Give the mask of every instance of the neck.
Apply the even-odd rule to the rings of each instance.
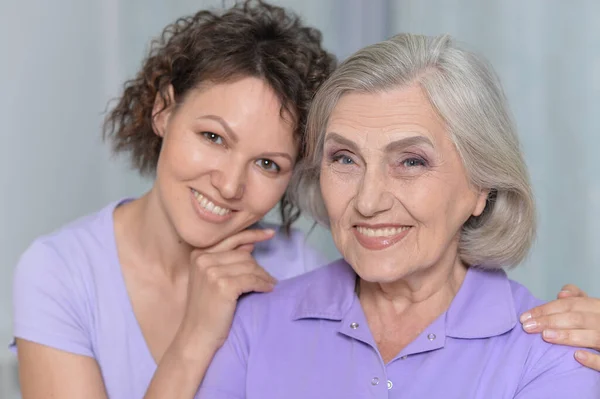
[[[135,265],[141,265],[145,268],[157,268],[161,270],[170,278],[174,280],[180,275],[188,273],[192,248],[180,238],[168,217],[158,197],[157,193],[154,188],[140,198],[121,206],[115,212],[115,229],[121,232],[120,253],[127,259],[121,261],[131,263]]]
[[[456,295],[466,275],[467,269],[455,253],[449,258],[423,270],[414,272],[397,281],[390,283],[373,283],[359,280],[360,300],[362,305],[369,308],[375,313],[398,320],[398,317],[410,317],[417,315],[426,326],[444,312],[445,312]]]

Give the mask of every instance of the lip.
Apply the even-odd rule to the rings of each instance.
[[[373,225],[367,224],[360,224],[352,226],[352,231],[360,245],[369,250],[383,250],[403,240],[412,229],[412,226],[393,224],[377,224]],[[357,227],[369,228],[371,229],[394,228],[400,228],[407,227],[407,228],[392,236],[386,236],[372,237],[364,235],[358,232]]]
[[[190,189],[190,198],[192,202],[192,205],[195,210],[197,215],[202,219],[209,222],[214,223],[222,223],[227,221],[232,218],[234,213],[238,211],[231,208],[220,203],[214,201],[208,196],[196,190],[195,190],[201,194],[216,205],[221,207],[231,209],[231,212],[225,215],[217,215],[207,210],[200,205],[197,200],[195,194],[194,195],[194,189]]]

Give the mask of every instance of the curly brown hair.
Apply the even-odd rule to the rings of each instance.
[[[162,138],[153,132],[153,107],[158,94],[162,100],[161,111],[169,106],[168,88],[173,87],[175,104],[180,102],[188,92],[204,81],[219,83],[230,81],[243,77],[257,77],[269,84],[281,101],[282,109],[294,118],[295,134],[298,139],[300,151],[298,161],[304,158],[305,123],[310,103],[317,89],[335,68],[336,60],[334,56],[323,49],[321,31],[303,25],[299,17],[283,8],[271,5],[259,0],[247,0],[221,13],[203,10],[191,16],[181,18],[166,27],[160,37],[153,41],[148,55],[136,77],[124,83],[124,92],[106,118],[104,126],[104,138],[112,140],[112,148],[115,153],[128,152],[133,165],[142,175],[154,175],[162,145]],[[300,215],[299,209],[287,199],[285,194],[280,203],[280,214],[285,231],[289,233],[289,227]]]

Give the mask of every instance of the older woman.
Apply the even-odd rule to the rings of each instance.
[[[308,166],[296,186],[305,206],[319,220],[329,225],[335,242],[344,259],[313,272],[281,283],[271,294],[249,296],[240,303],[228,340],[215,356],[198,393],[199,398],[343,398],[374,397],[407,398],[599,398],[600,375],[574,361],[574,349],[548,344],[537,336],[526,334],[519,323],[519,314],[539,303],[525,288],[508,279],[502,268],[516,265],[526,256],[535,233],[535,210],[528,175],[502,91],[491,69],[473,54],[455,46],[448,37],[433,38],[404,34],[361,50],[346,61],[318,91],[309,117]]]

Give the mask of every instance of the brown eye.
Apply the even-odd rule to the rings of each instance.
[[[278,172],[280,171],[280,167],[274,162],[268,159],[260,159],[256,161],[256,164],[263,169],[267,171],[274,172]]]
[[[201,134],[208,140],[216,144],[220,144],[219,145],[223,144],[223,138],[219,135],[215,133],[211,132],[202,132]]]

